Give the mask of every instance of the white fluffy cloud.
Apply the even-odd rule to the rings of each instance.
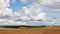
[[[48,11],[48,8],[53,11],[60,11],[60,0],[32,0],[33,5],[35,3],[36,3],[40,5],[40,7],[41,5],[43,9],[43,7],[47,8]],[[60,21],[58,17],[58,21],[57,19],[49,18],[48,18],[43,22],[47,25],[56,25],[60,24],[59,21]],[[48,16],[47,15],[47,17],[48,17]]]
[[[0,0],[0,25],[26,25],[26,22],[19,22],[15,21],[13,15],[15,14],[12,13],[12,9],[8,8],[9,6],[9,0],[5,0],[4,2],[4,0]]]
[[[40,6],[38,7],[38,6],[35,6],[33,5],[33,6],[28,8],[28,7],[23,7],[20,12],[18,12],[18,17],[20,15],[21,19],[30,20],[33,19],[33,20],[45,20],[46,16],[45,12],[42,12],[43,11],[42,8]],[[17,13],[15,14],[16,15]],[[19,14],[20,13],[20,14]]]
[[[12,20],[4,19],[6,18],[2,19],[0,17],[0,25],[26,25],[26,22],[19,22]]]
[[[32,2],[37,3],[44,7],[48,8],[54,11],[60,11],[59,8],[60,10],[60,0],[32,0]]]
[[[4,8],[6,9],[1,9],[0,12],[0,16],[12,16],[12,10],[8,8]]]
[[[31,5],[28,7],[21,7],[23,8],[19,10],[21,11],[15,12],[13,15],[12,9],[8,8],[9,7],[9,3],[10,1],[9,0],[3,1],[5,0],[0,0],[0,25],[26,25],[30,24],[31,25],[39,25],[37,24],[42,25],[40,24],[49,25],[59,25],[60,23],[59,24],[60,20],[58,17],[58,19],[48,18],[46,17],[48,17],[44,11],[44,8],[43,7],[49,8],[55,11],[60,11],[59,8],[60,10],[60,1],[58,0],[33,0],[32,5]],[[28,0],[22,0],[20,1],[24,4],[28,2]],[[15,2],[15,0],[12,1]]]
[[[0,0],[0,9],[2,9],[8,7],[9,7],[9,0],[5,0],[4,2],[4,0]]]
[[[46,22],[49,23],[47,24],[59,26],[60,24],[60,18],[51,18],[50,21]]]
[[[41,0],[41,4],[44,5],[49,5],[49,6],[54,4],[54,0]]]
[[[11,16],[12,14],[12,9],[8,8],[9,6],[9,0],[5,0],[4,2],[4,0],[0,0],[0,16],[4,16],[7,15]]]
[[[60,0],[44,0],[46,1],[42,0],[41,4],[47,8],[49,8],[54,11],[60,11],[59,8],[60,10]]]
[[[60,0],[32,0],[32,2],[34,2],[44,5],[50,5],[48,6],[53,5],[60,2]]]

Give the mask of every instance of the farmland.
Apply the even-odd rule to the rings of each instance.
[[[0,28],[0,34],[60,34],[60,26],[55,26],[57,27],[49,27],[37,28],[23,28],[25,29],[19,28]]]

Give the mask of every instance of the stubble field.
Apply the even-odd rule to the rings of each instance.
[[[45,28],[27,28],[23,29],[17,28],[19,29],[11,28],[0,28],[0,34],[60,34],[60,27],[49,27]]]

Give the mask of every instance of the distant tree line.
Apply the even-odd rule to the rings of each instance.
[[[7,28],[37,28],[48,27],[43,25],[41,26],[27,26],[24,25],[20,26],[0,26],[0,27]]]

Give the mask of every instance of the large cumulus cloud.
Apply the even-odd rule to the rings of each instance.
[[[13,10],[7,7],[11,6],[9,4],[10,0],[7,0],[3,1],[5,0],[0,0],[0,25],[25,25],[27,23],[25,22],[19,22],[15,21],[13,15],[14,15],[12,11]]]
[[[26,7],[22,7],[19,11],[13,13],[12,11],[13,10],[7,7],[11,6],[9,4],[10,1],[9,0],[3,1],[5,0],[0,0],[0,25],[59,25],[60,23],[59,24],[60,20],[59,18],[54,19],[56,18],[51,18],[47,16],[48,15],[44,12],[44,8],[43,7],[49,8],[50,9],[54,11],[60,11],[59,8],[60,10],[60,1],[58,0],[32,0],[32,5],[31,5],[28,7],[24,6]],[[28,2],[28,0],[22,0],[20,1],[24,4]],[[13,0],[14,3],[16,0]]]
[[[33,6],[29,8],[27,7],[23,7],[19,12],[15,13],[15,17],[20,16],[22,20],[23,19],[28,20],[33,20],[31,19],[36,20],[45,20],[46,16],[46,13],[45,12],[41,12],[43,11],[41,7],[35,6],[36,7]]]

